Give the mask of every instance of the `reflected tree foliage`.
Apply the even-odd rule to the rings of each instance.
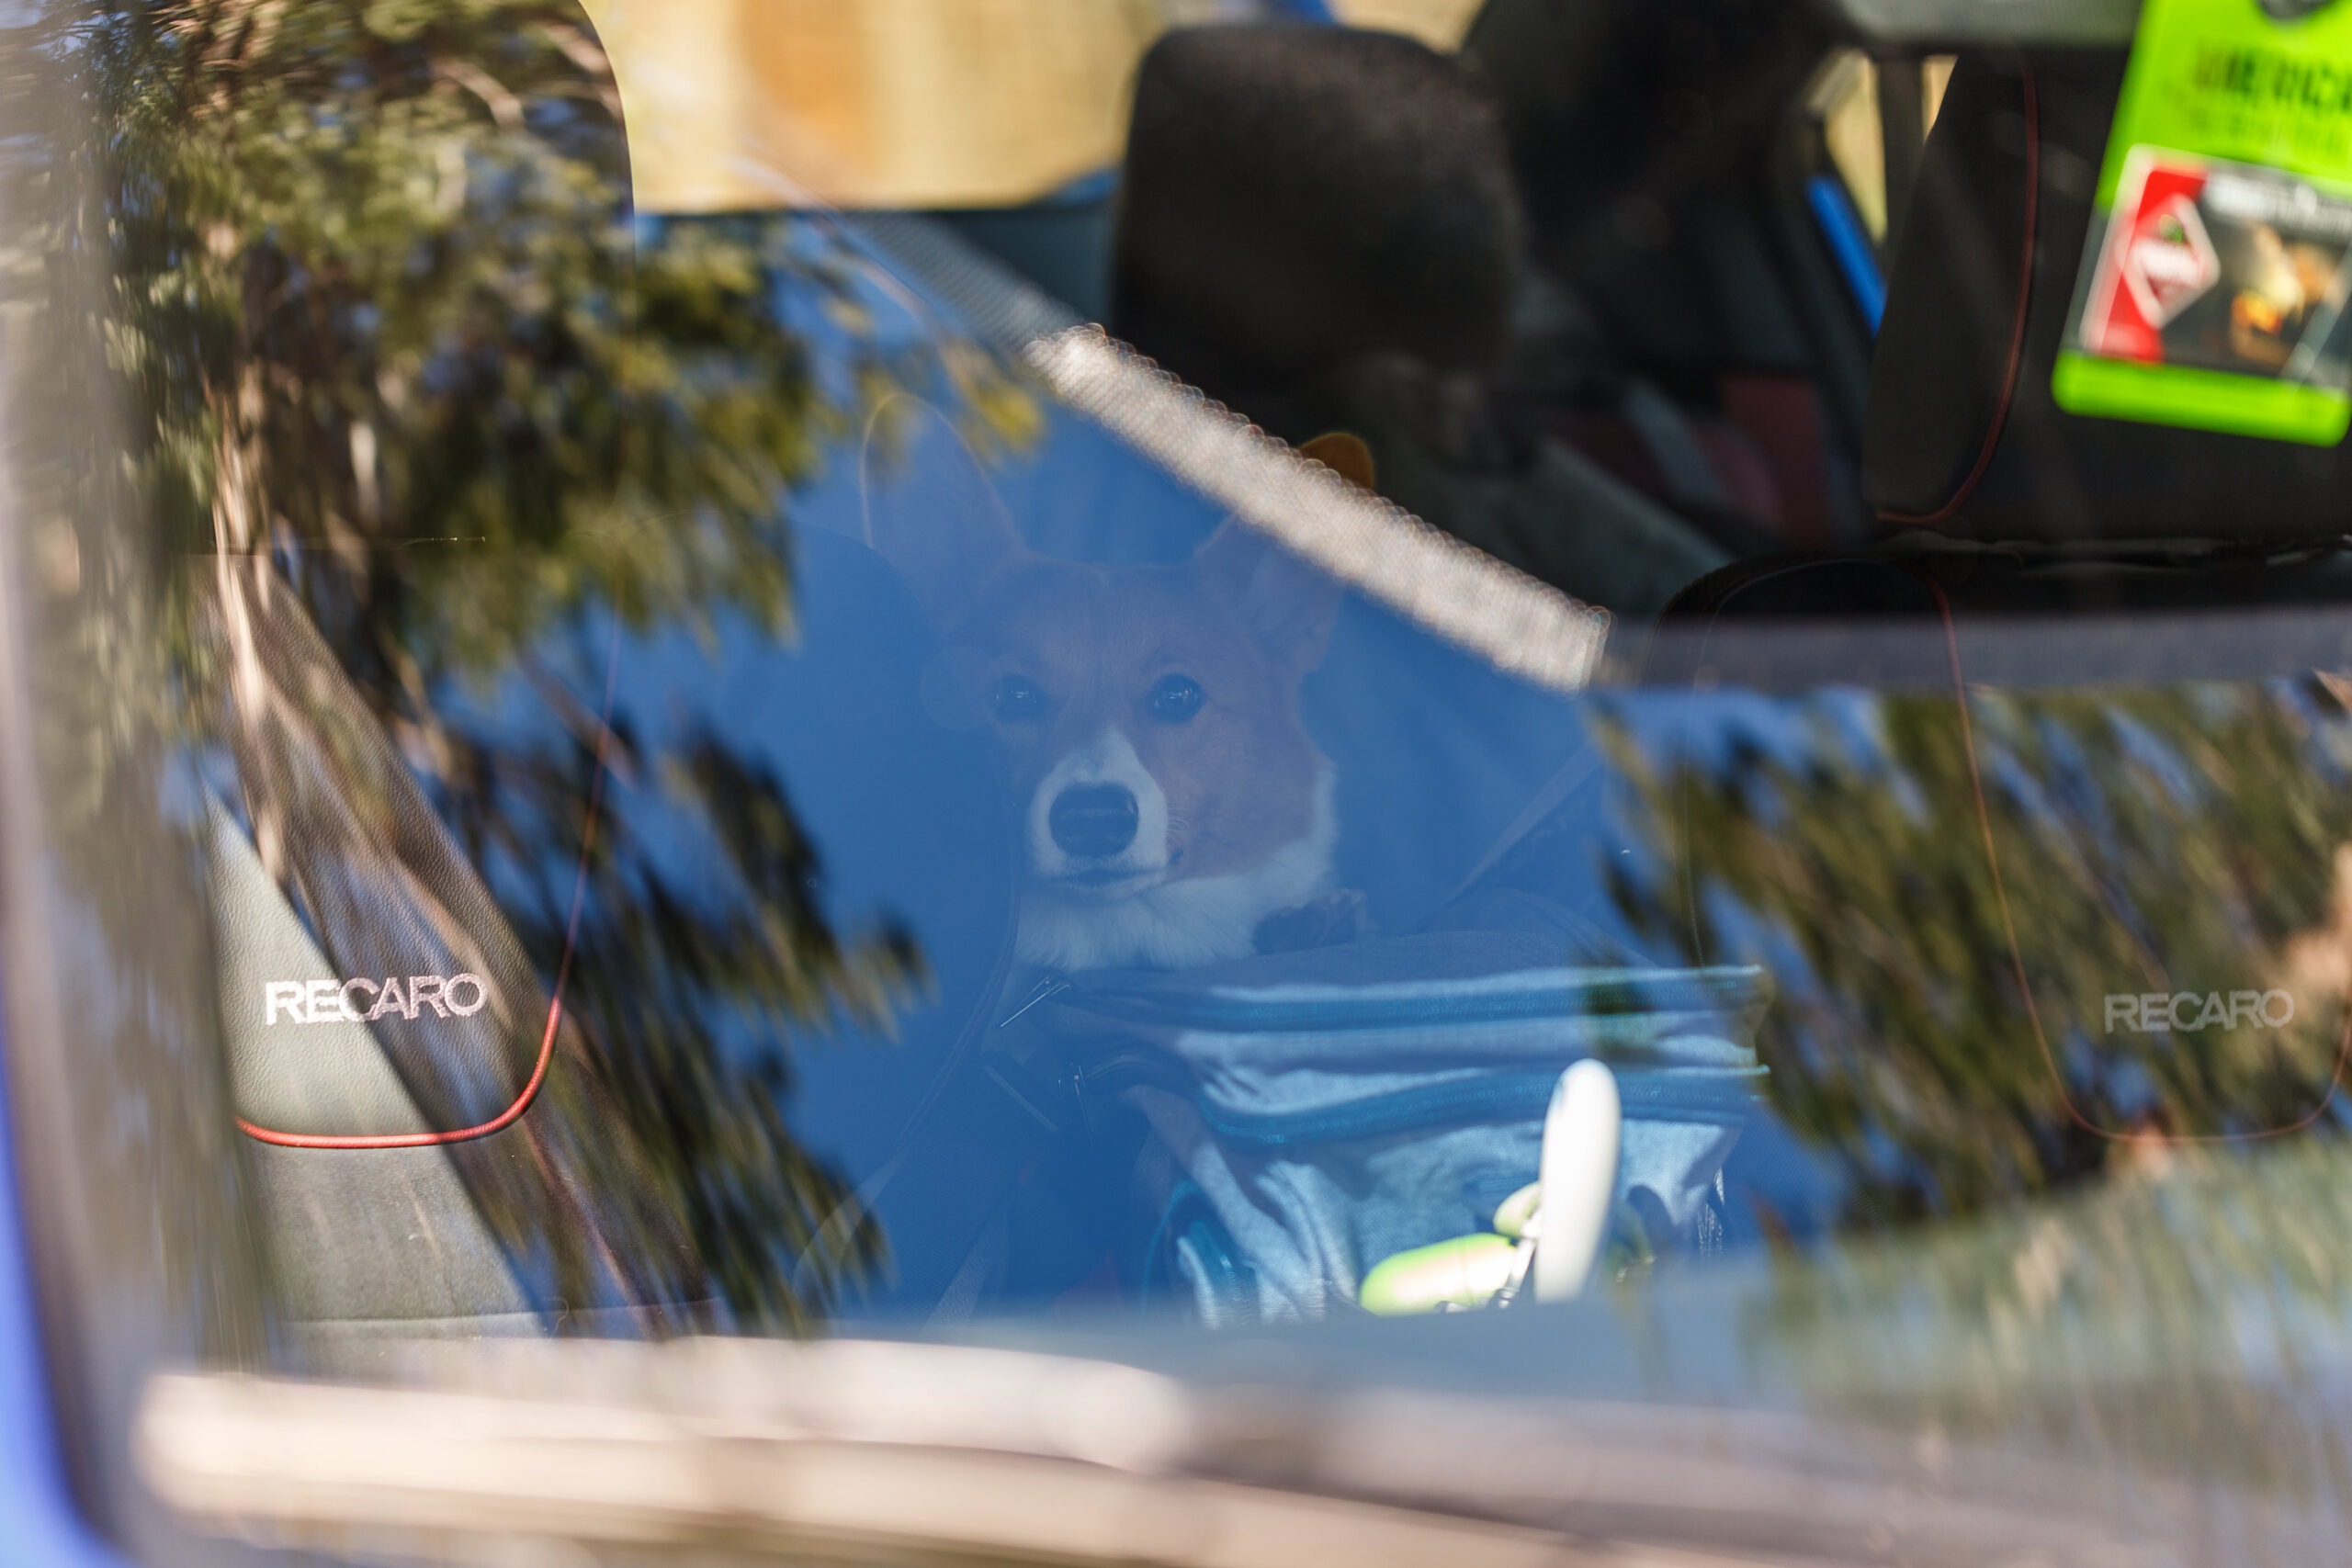
[[[103,0],[46,22],[64,90],[85,98],[94,132],[74,173],[47,182],[49,266],[62,279],[94,249],[112,265],[53,330],[97,345],[124,431],[56,430],[81,490],[61,510],[139,507],[164,548],[144,634],[91,616],[85,636],[122,712],[82,717],[90,791],[139,793],[128,735],[224,736],[254,841],[344,974],[396,974],[432,953],[490,976],[506,1055],[487,1068],[455,1037],[390,1051],[412,1095],[438,1125],[475,1126],[515,1099],[550,1029],[555,1058],[534,1111],[496,1138],[451,1147],[488,1221],[542,1302],[653,1303],[662,1323],[804,1324],[882,1256],[878,1232],[784,1126],[793,1041],[845,1016],[875,1028],[926,977],[922,953],[888,915],[836,931],[784,779],[706,730],[669,756],[601,721],[611,628],[709,627],[728,615],[789,635],[794,581],[781,507],[833,442],[909,386],[967,412],[986,441],[1020,441],[1034,418],[1022,391],[971,350],[886,345],[867,329],[872,284],[854,253],[781,217],[662,224],[632,216],[617,94],[594,34],[572,6],[510,0]],[[676,867],[594,802],[612,777],[663,792],[700,821],[725,871]],[[522,684],[557,722],[492,723],[494,692]],[[719,1016],[760,1022],[760,1049],[714,1043]],[[569,975],[560,1029],[548,1022],[548,987]]]
[[[2102,1472],[2171,1484],[2224,1483],[2302,1505],[2340,1509],[2352,1494],[2352,1437],[2342,1414],[2352,1294],[2352,1149],[2338,1139],[2177,1149],[2160,1161],[2141,1160],[2101,1185],[2024,1210],[1930,1233],[1862,1240],[1777,1269],[1740,1314],[1749,1354],[1776,1365],[1814,1404],[1891,1427],[1931,1462],[1956,1445],[1999,1446],[2014,1454],[2099,1455]]]
[[[1828,694],[1801,702],[1758,702],[1695,744],[1639,744],[1623,721],[1603,727],[1651,854],[1645,870],[1615,872],[1614,901],[1654,943],[1699,962],[1760,961],[1775,973],[1779,998],[1762,1030],[1777,1107],[1792,1127],[1832,1155],[1848,1178],[1847,1224],[1865,1228],[1969,1212],[2070,1184],[2181,1138],[2244,1138],[2335,1124],[2351,890],[2352,728],[2334,678],[2061,694],[1973,689],[1963,715],[1951,695]],[[2108,998],[2184,994],[2183,1028],[2142,1028]],[[2245,1002],[2278,988],[2295,996],[2294,1019],[2278,1028]]]

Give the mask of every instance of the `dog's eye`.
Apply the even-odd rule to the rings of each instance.
[[[1007,676],[997,682],[991,692],[990,704],[996,718],[1001,722],[1015,723],[1035,719],[1043,716],[1046,705],[1044,693],[1033,682],[1018,676]]]
[[[1202,690],[1196,682],[1183,675],[1169,675],[1157,682],[1148,702],[1152,716],[1165,722],[1181,723],[1191,719],[1200,709],[1203,699]]]

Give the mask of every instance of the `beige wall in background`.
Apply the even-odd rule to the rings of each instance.
[[[1139,55],[1165,28],[1216,18],[1220,0],[582,0],[615,62],[628,122],[639,208],[653,211],[706,211],[809,205],[888,208],[1004,205],[1028,200],[1117,159],[1124,142],[1129,81]],[[1340,0],[1337,9],[1351,24],[1407,31],[1443,48],[1454,45],[1481,0]]]
[[[1435,48],[1451,51],[1458,46],[1486,0],[1334,0],[1334,10],[1349,26],[1402,32],[1419,39]]]

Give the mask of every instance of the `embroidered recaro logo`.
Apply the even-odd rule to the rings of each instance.
[[[470,1018],[486,1005],[486,985],[481,977],[469,972],[451,976],[433,975],[385,978],[379,982],[366,978],[271,981],[265,984],[266,1026],[276,1026],[284,1019],[294,1023],[371,1022],[393,1014],[413,1021],[423,1007],[438,1018]],[[366,993],[362,1002],[354,1002],[355,992]]]
[[[2207,1029],[2281,1028],[2295,1018],[2295,998],[2283,988],[2265,991],[2243,990],[2230,992],[2111,994],[2105,998],[2105,1031],[2111,1035],[2120,1029],[2138,1032],[2197,1032]]]

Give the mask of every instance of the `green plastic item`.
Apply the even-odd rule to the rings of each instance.
[[[2056,402],[2070,412],[2331,446],[2352,429],[2352,334],[2344,319],[2352,287],[2352,0],[2145,0],[2100,176],[2098,207],[2052,387]]]
[[[1501,1235],[1516,1240],[1526,1237],[1541,1205],[1542,1187],[1540,1182],[1530,1183],[1515,1191],[1498,1207],[1492,1219],[1492,1228]]]
[[[1517,1249],[1509,1237],[1482,1232],[1402,1252],[1388,1258],[1367,1273],[1358,1294],[1361,1306],[1378,1315],[1411,1315],[1434,1312],[1442,1307],[1482,1307],[1508,1283],[1514,1269]]]

